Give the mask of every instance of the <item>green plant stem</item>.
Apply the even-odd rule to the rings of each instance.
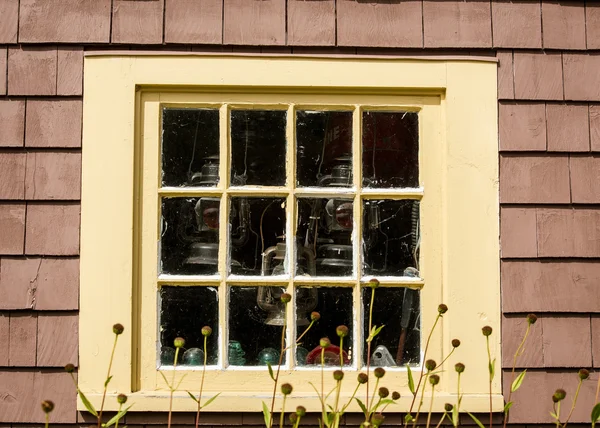
[[[375,404],[375,396],[376,396],[380,380],[381,379],[377,378],[372,396],[371,403],[371,407],[373,408],[369,408],[367,405],[368,414],[368,418],[367,421],[370,421],[370,417],[371,415],[374,411],[375,407],[374,402]]]
[[[199,392],[197,407],[197,411],[195,423],[195,428],[198,428],[201,409],[201,400],[203,389],[203,387],[207,362],[207,336],[204,336],[204,347],[203,345],[204,352],[204,356],[203,369],[201,378],[201,382]]]
[[[530,331],[531,324],[527,321],[527,327],[524,336],[513,357],[513,361],[511,373],[509,393],[508,392],[507,403],[511,402],[512,390],[512,385],[514,381],[517,358],[522,354],[524,345]],[[506,409],[504,417],[503,428],[506,428],[508,422],[509,414],[510,409]]]
[[[110,382],[110,375],[114,358],[117,343],[119,335],[115,334],[115,338],[112,349],[108,367],[107,376],[104,387],[103,393],[100,410],[98,416],[97,428],[101,428],[103,411],[109,380]]]
[[[340,349],[339,353],[340,363],[340,369],[343,370],[344,361],[343,358],[343,337],[340,337]]]
[[[457,409],[457,413],[459,416],[460,412],[460,406],[462,399],[461,395],[460,394],[460,387],[461,373],[457,373],[458,376],[457,381],[457,405],[456,403]],[[453,426],[456,427],[458,426],[458,421],[455,422],[453,418],[452,420]]]
[[[370,378],[371,348],[371,344],[372,340],[371,335],[372,328],[373,310],[374,302],[375,288],[371,288],[371,298],[369,312],[369,324],[368,331],[369,337],[367,341],[367,377],[366,388],[367,386],[366,395],[366,401],[365,405],[368,410],[369,408],[369,382]]]
[[[270,428],[273,424],[274,410],[275,400],[279,376],[284,354],[286,349],[285,344],[285,336],[287,325],[288,304],[284,304],[284,319],[282,329],[281,338],[280,353],[279,357],[277,370],[276,372],[274,385],[271,404],[270,413],[270,426],[265,428]]]
[[[115,423],[115,428],[118,428],[119,423],[119,419],[117,419]],[[122,405],[120,402],[119,405],[118,413],[120,413],[122,409]]]
[[[357,383],[357,385],[352,395],[347,403],[342,407],[341,414],[343,414],[347,408],[352,402],[361,384],[359,383]]]
[[[429,428],[430,426],[432,412],[434,399],[435,386],[432,383],[432,393],[431,397],[429,410],[427,419],[426,428]]]
[[[430,370],[425,373],[425,384],[424,384],[422,389],[421,390],[421,395],[419,403],[417,410],[416,415],[413,421],[413,428],[417,427],[416,426],[424,400],[424,394],[426,386],[426,384],[430,374]],[[419,390],[417,388],[416,392],[418,393]]]
[[[315,321],[313,320],[312,319],[310,323],[304,331],[296,340],[296,343],[297,345],[302,338],[310,329],[313,325]]]
[[[324,385],[324,353],[325,349],[321,347],[321,397],[322,413],[324,417],[325,415],[325,406]],[[325,421],[322,422],[325,423]]]
[[[565,422],[562,428],[566,428],[569,421],[574,411],[578,398],[583,381],[580,377],[579,381],[575,394],[570,411]]]
[[[288,396],[284,394],[283,399],[282,408],[280,413],[279,428],[283,428],[284,419],[285,411],[285,406],[287,397]]]
[[[168,428],[172,427],[171,426],[172,416],[172,409],[173,399],[175,388],[175,378],[178,356],[180,348],[176,346],[175,352],[173,370],[172,378],[171,383],[172,384],[168,385],[170,390],[169,411],[168,416]]]
[[[49,426],[49,413],[45,413],[45,428],[48,428]]]
[[[443,367],[443,365],[451,356],[455,350],[457,348],[452,348],[452,349],[446,357],[442,360],[440,364],[438,364],[438,367]]]
[[[493,375],[491,369],[489,371],[489,428],[493,428],[493,417],[492,396],[492,389]],[[488,367],[491,368],[492,366],[492,362],[489,341],[489,336],[486,336],[486,345],[488,357]]]
[[[298,416],[295,423],[294,424],[293,428],[298,428],[300,423],[301,417],[302,416]]]
[[[560,428],[561,425],[560,420],[560,401],[555,405],[556,423],[557,428]]]
[[[424,352],[423,357],[423,362],[421,368],[421,373],[413,397],[408,413],[410,414],[413,410],[416,399],[416,396],[418,392],[424,376],[424,363],[426,359],[429,346],[432,336],[434,330],[438,322],[442,315],[438,313],[433,325],[428,335]],[[406,428],[409,423],[405,419],[404,428]],[[417,425],[414,421],[413,426]]]
[[[334,410],[336,414],[338,413],[339,405],[339,401],[341,390],[341,380],[338,380],[337,383],[336,388],[336,392],[335,405]]]
[[[445,410],[441,417],[439,422],[438,423],[435,428],[439,428],[443,422],[446,417],[447,417],[448,414]]]
[[[593,402],[598,403],[598,399],[600,392],[600,375],[598,378],[596,391],[595,400],[595,401]]]

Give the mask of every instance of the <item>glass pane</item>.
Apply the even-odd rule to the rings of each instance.
[[[348,187],[352,185],[352,112],[328,111],[298,111],[296,115],[297,163],[297,185],[302,186],[337,187]]]
[[[236,197],[231,199],[230,209],[229,264],[231,273],[241,275],[280,275],[287,272],[285,254],[285,198],[246,198]]]
[[[229,338],[228,359],[230,365],[236,365],[252,366],[269,364],[276,366],[279,362],[281,346],[281,337],[285,310],[283,305],[280,301],[281,294],[286,290],[282,287],[245,287],[231,286],[229,290]],[[285,363],[285,354],[282,362]]]
[[[420,357],[420,312],[419,291],[406,288],[387,288],[381,287],[375,290],[372,325],[385,326],[371,343],[371,366],[398,366],[407,364],[418,365]],[[369,317],[372,289],[364,286],[362,293],[364,321],[363,328],[363,338],[369,337]],[[365,343],[363,359],[363,364],[366,365],[368,349]]]
[[[419,202],[412,200],[363,200],[363,270],[366,275],[386,275],[419,277],[418,267],[420,238],[419,225]]]
[[[285,185],[286,143],[286,111],[250,110],[231,110],[231,136],[232,158],[231,184],[235,186],[244,185]]]
[[[363,186],[380,188],[403,187],[418,187],[419,183],[418,154],[419,146],[418,123],[418,114],[413,112],[380,112],[368,111],[363,113]]]
[[[205,275],[218,273],[219,219],[219,212],[220,202],[219,198],[202,197],[200,198],[163,198],[162,203],[162,227],[160,241],[160,272],[170,274],[190,274]]]
[[[163,108],[162,162],[162,186],[214,186],[218,183],[219,133],[219,111],[215,109],[187,109]]]
[[[185,339],[185,347],[180,351],[177,365],[202,366],[204,363],[204,337],[201,333],[202,327],[207,326],[212,327],[212,333],[207,340],[207,364],[212,365],[216,364],[218,360],[218,297],[217,288],[211,287],[199,287],[188,286],[184,287],[168,286],[162,286],[159,292],[161,305],[160,316],[160,364],[166,366],[173,365],[175,353],[173,342],[176,337],[181,337]]]
[[[352,242],[353,220],[353,203],[351,199],[297,198],[298,208],[297,240],[298,246],[296,275],[323,276],[351,276],[353,272],[353,251]]]
[[[296,346],[296,364],[301,365],[321,365],[321,349],[319,342],[321,338],[328,337],[332,343],[331,347],[326,348],[324,359],[326,365],[340,365],[340,339],[336,332],[337,327],[343,325],[349,328],[348,334],[343,340],[343,351],[342,356],[345,365],[351,364],[353,356],[353,331],[352,288],[314,287],[299,287],[296,291],[297,323],[297,336],[299,340]],[[320,313],[321,317],[306,334],[302,336],[309,322],[311,311],[316,311]]]

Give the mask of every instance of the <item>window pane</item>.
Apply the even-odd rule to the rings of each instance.
[[[160,272],[170,274],[192,274],[205,275],[218,273],[219,213],[220,202],[219,198],[202,197],[200,198],[164,198],[162,202],[162,227],[160,241]]]
[[[162,186],[215,186],[218,181],[219,135],[219,111],[215,109],[185,109],[163,108],[162,164]]]
[[[326,111],[298,111],[296,115],[297,163],[297,185],[302,186],[337,187],[347,187],[352,185],[352,112]]]
[[[371,366],[392,366],[410,364],[418,365],[420,357],[420,312],[419,291],[406,288],[389,288],[381,287],[375,290],[372,325],[385,326],[373,340],[371,346]],[[364,287],[362,291],[363,309],[364,313],[363,338],[369,337],[369,317],[372,289]],[[365,344],[363,365],[366,365],[368,348]]]
[[[297,323],[297,336],[299,340],[296,347],[296,364],[301,365],[321,365],[321,355],[319,343],[321,338],[326,337],[330,339],[333,346],[327,348],[324,360],[326,365],[340,365],[340,339],[336,332],[336,328],[341,325],[348,327],[349,331],[343,342],[343,356],[345,365],[350,364],[353,357],[353,331],[352,288],[314,287],[299,287],[296,291]],[[317,311],[322,316],[304,336],[300,337],[306,329],[310,318],[310,311]]]
[[[353,249],[352,242],[353,220],[353,203],[351,199],[329,198],[298,198],[298,221],[296,234],[298,242],[296,275],[323,276],[351,276],[353,272]]]
[[[160,316],[160,364],[166,366],[173,365],[175,353],[173,342],[176,337],[181,337],[185,339],[185,347],[180,351],[177,365],[202,366],[204,363],[204,337],[201,333],[202,326],[210,326],[214,332],[207,338],[207,364],[212,365],[216,364],[218,359],[218,296],[217,289],[213,287],[188,287],[162,286],[159,292],[161,305]]]
[[[229,342],[228,357],[230,365],[243,365],[248,366],[265,365],[269,363],[274,366],[278,365],[281,346],[281,336],[285,310],[279,298],[285,289],[281,287],[245,287],[231,286],[229,290]],[[285,363],[285,354],[283,360]]]
[[[363,186],[368,187],[386,188],[395,187],[418,187],[419,183],[418,154],[419,147],[418,124],[418,114],[410,112],[380,112],[368,111],[363,113]]]
[[[285,198],[247,198],[235,197],[231,199],[230,209],[229,264],[231,273],[241,275],[280,275],[287,272],[285,253],[285,243],[284,239],[286,223],[285,206]]]
[[[286,143],[286,111],[250,110],[231,110],[231,136],[232,158],[231,185],[285,185]]]
[[[366,275],[386,275],[419,277],[418,267],[420,238],[419,225],[419,202],[412,200],[363,200],[363,270]]]

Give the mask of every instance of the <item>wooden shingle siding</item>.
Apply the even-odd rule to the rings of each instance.
[[[580,366],[600,368],[600,85],[600,5],[594,1],[511,0],[0,0],[0,399],[0,420],[0,428],[17,428],[44,421],[38,402],[49,397],[57,402],[52,421],[73,428],[92,421],[76,411],[73,385],[60,367],[68,362],[77,363],[77,331],[79,284],[79,218],[83,58],[85,49],[259,53],[398,55],[486,55],[498,58],[498,112],[499,128],[503,378],[505,389],[509,383],[512,357],[524,330],[524,316],[531,311],[540,315],[518,366],[529,370],[511,413],[510,424],[515,427],[549,423],[550,394],[560,386],[572,397],[576,386],[575,372]],[[250,413],[206,414],[203,423],[210,426],[263,425],[262,415]],[[592,373],[592,381],[585,384],[572,422],[587,422],[598,373]],[[129,428],[165,425],[165,414],[133,413],[126,418]],[[174,424],[193,425],[193,414],[175,414]],[[401,424],[401,416],[389,415],[386,425]],[[360,416],[346,415],[345,424],[359,424]],[[461,422],[473,426],[469,417]]]

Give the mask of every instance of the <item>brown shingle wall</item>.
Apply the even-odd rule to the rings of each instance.
[[[60,367],[68,362],[77,363],[77,319],[79,284],[79,219],[83,54],[85,49],[149,49],[182,51],[442,55],[495,55],[499,61],[499,131],[504,382],[509,382],[512,357],[524,328],[524,315],[530,311],[540,314],[526,350],[517,365],[530,370],[511,413],[511,424],[549,423],[547,398],[556,387],[564,387],[572,395],[577,382],[572,372],[579,367],[600,367],[600,157],[600,5],[593,1],[467,0],[0,0],[0,398],[0,424],[0,428],[43,420],[38,401],[51,396],[58,404],[52,420],[61,423],[86,423],[85,417],[77,416],[72,385]],[[261,425],[261,415],[246,414],[206,419],[210,425]],[[164,424],[164,416],[131,415],[127,421],[129,426]],[[581,422],[588,420],[589,406],[581,406],[571,420]],[[192,418],[182,414],[176,423],[191,424]]]

